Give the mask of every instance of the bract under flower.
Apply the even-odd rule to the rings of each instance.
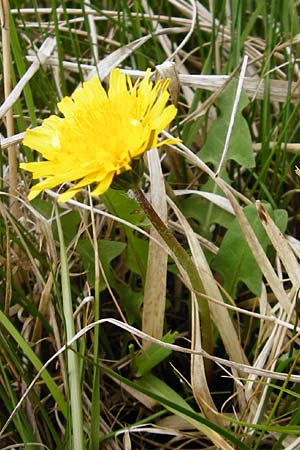
[[[84,187],[90,184],[96,184],[92,194],[97,195],[103,194],[110,186],[114,177],[127,170],[131,170],[132,160],[141,157],[146,150],[166,144],[179,142],[175,139],[158,140],[159,134],[175,117],[177,110],[174,105],[167,105],[169,98],[168,81],[159,81],[154,85],[150,80],[151,72],[149,68],[143,80],[132,85],[131,79],[122,74],[119,69],[113,69],[110,75],[110,86],[107,94],[98,78],[93,78],[75,91],[71,97],[66,97],[57,105],[59,110],[63,114],[63,118],[53,115],[43,121],[42,125],[34,129],[27,129],[23,143],[39,152],[45,160],[40,162],[22,163],[20,167],[32,172],[34,179],[41,178],[45,179],[33,186],[28,197],[30,201],[45,189],[49,189],[66,182],[78,182],[59,197],[59,201],[66,201],[71,198]]]

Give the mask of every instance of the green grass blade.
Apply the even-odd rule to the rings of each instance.
[[[20,333],[2,311],[0,309],[0,323],[17,343],[26,357],[33,365],[38,372],[43,366],[42,362],[40,360],[36,355]],[[59,410],[66,418],[67,414],[67,408],[66,403],[57,385],[47,370],[44,370],[41,375],[41,377],[47,386],[50,392],[57,404]]]
[[[67,349],[68,375],[69,391],[72,425],[72,439],[73,445],[72,450],[84,450],[85,446],[83,430],[83,415],[82,398],[80,377],[79,362],[76,342],[71,347]],[[73,314],[71,289],[70,284],[68,261],[64,241],[63,231],[61,226],[57,208],[56,209],[56,215],[60,246],[61,274],[62,292],[63,308],[66,331],[66,338],[68,342],[75,336],[75,330]]]

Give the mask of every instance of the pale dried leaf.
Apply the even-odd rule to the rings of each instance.
[[[165,314],[166,292],[167,264],[168,255],[162,246],[164,246],[162,239],[153,226],[150,231],[150,235],[156,240],[150,239],[147,268],[144,292],[143,314],[142,321],[142,330],[146,333],[159,339],[163,336]],[[167,207],[164,180],[158,152],[155,148],[147,153],[151,184],[151,203],[153,207],[162,220],[166,223],[167,217]],[[143,348],[149,348],[149,341],[143,341]],[[161,242],[161,246],[158,246],[155,241]]]
[[[299,263],[296,258],[287,240],[272,219],[264,207],[261,203],[257,200],[256,205],[261,222],[265,230],[285,268],[289,278],[295,287],[300,287],[300,270]]]

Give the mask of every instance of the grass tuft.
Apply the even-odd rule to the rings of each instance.
[[[294,167],[300,166],[299,67],[299,4],[293,1],[282,2],[171,0],[167,2],[139,0],[98,2],[76,0],[56,2],[2,2],[1,16],[2,34],[0,66],[4,88],[0,98],[1,137],[0,272],[0,448],[77,450],[124,449],[159,449],[200,448],[290,450],[300,447],[299,378],[299,289],[300,283],[299,180]],[[200,292],[194,290],[179,261],[151,227],[149,220],[131,194],[114,190],[91,200],[89,192],[82,191],[76,198],[56,208],[57,193],[49,190],[30,203],[25,198],[32,181],[18,169],[18,162],[37,160],[36,154],[22,145],[23,132],[57,111],[57,102],[91,76],[98,75],[106,86],[107,76],[116,65],[136,80],[150,67],[157,78],[164,77],[165,62],[171,62],[172,99],[178,106],[178,115],[165,137],[180,136],[181,144],[148,152],[142,184],[143,191],[184,250],[182,254],[191,256]],[[213,350],[208,355],[203,349],[203,328],[211,325]],[[197,296],[205,301],[211,320],[204,324],[195,301]],[[210,361],[213,371],[204,370],[204,361]]]

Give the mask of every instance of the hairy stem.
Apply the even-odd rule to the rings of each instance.
[[[202,295],[205,291],[197,269],[192,259],[178,241],[166,225],[160,218],[139,187],[134,190],[135,197],[141,207],[159,234],[180,263],[180,264],[187,274],[198,301],[200,317],[202,346],[205,351],[211,354],[213,353],[213,343],[211,323],[208,303],[206,298]]]

